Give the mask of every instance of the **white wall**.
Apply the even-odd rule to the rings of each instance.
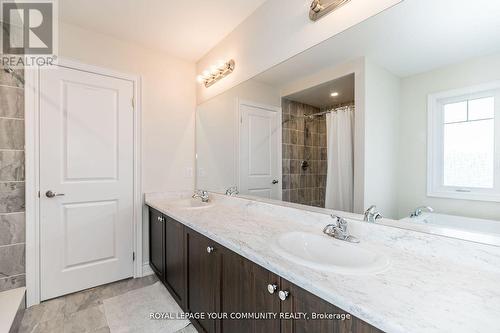
[[[364,209],[371,205],[375,205],[385,218],[396,218],[397,212],[397,180],[398,158],[398,124],[400,105],[400,79],[381,67],[373,63],[368,59],[365,63],[365,154]]]
[[[254,76],[323,41],[402,1],[400,0],[352,0],[347,4],[336,11],[315,22],[310,21],[308,16],[310,0],[268,0],[197,63],[197,72],[199,73],[213,65],[219,60],[228,60],[232,58],[236,61],[236,68],[233,74],[209,88],[198,85],[198,99],[200,103]]]
[[[224,193],[227,188],[238,185],[237,175],[238,119],[238,100],[244,100],[266,105],[280,107],[281,99],[278,89],[254,80],[249,80],[199,105],[196,112],[196,138],[197,160],[197,179],[196,186],[201,189]]]
[[[178,190],[192,190],[194,186],[194,175],[188,175],[189,169],[194,170],[194,114],[196,101],[195,90],[195,64],[178,59],[171,56],[101,34],[82,29],[72,25],[61,23],[59,35],[59,52],[62,57],[131,74],[140,75],[142,79],[142,178],[143,192],[154,192]],[[146,262],[149,258],[148,247],[148,228],[146,222],[144,226],[143,257]]]
[[[475,201],[432,198],[426,196],[427,156],[427,148],[426,144],[427,134],[427,95],[434,93],[454,89],[500,80],[500,54],[476,59],[414,76],[402,79],[401,84],[401,96],[399,166],[399,187],[398,191],[399,201],[399,217],[407,216],[411,210],[420,205],[430,205],[439,212],[450,214],[499,220],[500,214],[500,203]]]

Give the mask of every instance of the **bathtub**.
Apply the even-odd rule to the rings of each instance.
[[[434,213],[424,213],[420,216],[415,218],[404,218],[403,220],[407,222],[414,223],[429,224],[438,226],[456,228],[490,234],[496,234],[500,235],[500,221],[472,218],[450,215]]]
[[[414,230],[433,233],[439,231],[436,233],[446,236],[459,238],[483,243],[500,245],[500,221],[473,218],[458,216],[435,213],[425,213],[415,218],[406,217],[398,221],[404,224],[409,228]]]

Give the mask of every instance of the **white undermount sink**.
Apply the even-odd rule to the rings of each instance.
[[[203,202],[199,199],[188,198],[186,199],[182,199],[174,201],[171,203],[172,205],[180,208],[191,209],[202,209],[210,207],[214,205],[210,202],[206,203]]]
[[[331,237],[302,232],[290,232],[280,236],[272,247],[277,254],[301,265],[323,271],[327,271],[342,274],[353,274],[358,275],[371,274],[375,274],[383,271],[389,267],[389,259],[384,255],[364,248],[362,244],[355,244],[335,239]]]

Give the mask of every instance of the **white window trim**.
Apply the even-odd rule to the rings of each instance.
[[[428,118],[427,159],[427,196],[452,199],[500,202],[500,145],[496,143],[500,142],[500,80],[495,82],[432,94],[428,96]],[[491,95],[493,91],[495,98],[495,126],[494,179],[495,183],[493,189],[465,188],[446,186],[442,186],[442,156],[443,140],[442,136],[443,128],[443,118],[442,105],[457,100],[480,98]]]

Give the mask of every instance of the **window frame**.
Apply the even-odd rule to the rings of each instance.
[[[428,95],[427,161],[427,197],[433,197],[455,199],[500,202],[500,80],[495,82],[459,89],[451,90]],[[444,105],[457,102],[482,98],[494,96],[494,184],[493,188],[481,188],[446,186],[444,184]]]

